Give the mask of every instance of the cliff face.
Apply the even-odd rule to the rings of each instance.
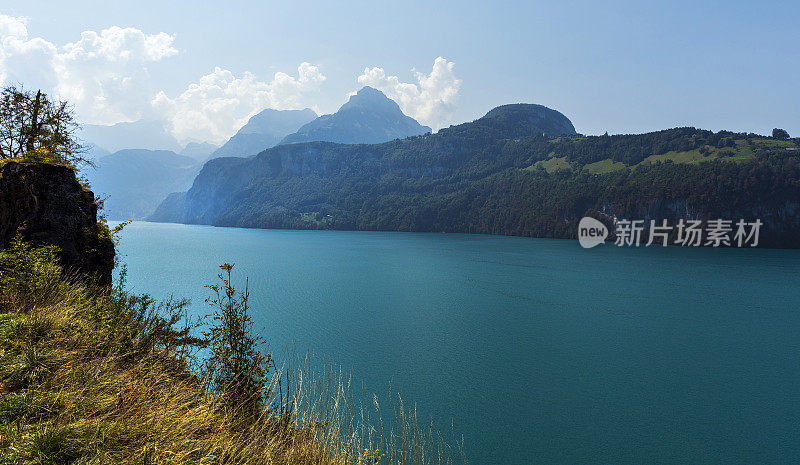
[[[64,268],[95,276],[101,284],[107,285],[111,283],[115,252],[112,240],[97,221],[98,206],[93,193],[82,186],[78,181],[73,170],[66,167],[42,163],[24,164],[9,162],[0,169],[0,247],[5,248],[17,234],[37,245],[53,245],[58,247]]]

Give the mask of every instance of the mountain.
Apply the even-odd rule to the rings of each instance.
[[[216,145],[208,142],[190,142],[178,153],[180,155],[196,159],[197,160],[206,160],[210,155],[212,153],[220,147]]]
[[[430,127],[420,125],[416,120],[403,114],[397,103],[385,96],[382,92],[370,87],[364,87],[349,99],[336,113],[322,116],[301,127],[296,133],[287,136],[279,143],[286,144],[315,141],[325,141],[349,144],[374,144],[432,132]]]
[[[276,145],[287,135],[296,131],[305,124],[315,119],[318,115],[312,110],[307,108],[303,110],[280,110],[266,109],[254,116],[233,136],[221,147],[213,152],[209,158],[230,157],[249,157]]]
[[[175,152],[181,151],[181,146],[175,138],[165,130],[164,125],[158,121],[147,121],[141,120],[134,122],[124,122],[109,126],[97,125],[84,125],[80,137],[85,141],[95,145],[112,153],[125,149],[136,148],[151,150],[169,150]]]
[[[95,168],[87,168],[83,173],[87,178],[94,192],[100,197],[106,196],[103,209],[110,219],[118,220],[141,219],[149,215],[170,192],[188,189],[202,165],[195,159],[164,150],[126,149],[98,159]]]
[[[576,135],[575,129],[571,121],[565,116],[559,112],[541,105],[531,104],[509,104],[494,108],[482,118],[474,122],[475,125],[481,125],[491,129],[500,137],[525,137],[543,134],[555,137],[562,135]]]
[[[86,150],[85,156],[89,161],[95,162],[99,159],[106,156],[110,155],[112,153],[107,150],[93,143],[89,143],[84,145]]]
[[[539,105],[500,106],[476,121],[446,128],[432,134],[372,145],[345,145],[323,142],[278,145],[251,158],[227,158],[208,161],[187,192],[170,194],[151,216],[151,220],[224,226],[267,228],[373,230],[481,233],[575,239],[579,220],[588,214],[609,223],[614,218],[677,222],[681,219],[760,219],[763,223],[759,246],[800,248],[800,151],[800,139],[787,141],[750,134],[682,128],[630,135],[579,136],[564,115]]]

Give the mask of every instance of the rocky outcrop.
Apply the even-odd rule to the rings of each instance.
[[[77,179],[74,171],[66,167],[42,163],[28,164],[9,162],[0,169],[0,247],[7,247],[17,234],[36,245],[53,245],[58,247],[64,270],[73,270],[95,277],[101,285],[111,284],[115,253],[114,245],[105,226],[98,223],[98,207],[93,193],[82,186]]]

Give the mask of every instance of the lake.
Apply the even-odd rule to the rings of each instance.
[[[608,244],[585,251],[574,241],[457,234],[258,230],[134,222],[123,230],[120,246],[132,290],[162,297],[172,294],[193,298],[193,312],[207,313],[205,285],[213,282],[221,262],[236,263],[235,274],[249,277],[254,323],[274,348],[290,344],[324,358],[352,373],[357,384],[381,395],[390,386],[416,405],[420,416],[463,435],[467,455],[472,465],[547,463],[800,463],[800,251],[747,249],[667,248],[621,248]]]

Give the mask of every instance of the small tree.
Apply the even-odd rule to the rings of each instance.
[[[789,133],[786,130],[778,128],[774,128],[772,132],[772,137],[779,140],[788,140],[790,137]]]
[[[13,85],[4,88],[0,94],[0,160],[17,159],[24,161],[56,163],[76,168],[83,163],[89,163],[84,157],[86,150],[78,141],[76,133],[80,127],[74,119],[72,107],[65,101],[53,102],[40,90],[34,93]]]
[[[230,407],[238,408],[247,413],[255,413],[262,407],[264,396],[263,392],[267,384],[268,365],[271,361],[271,355],[262,353],[259,348],[264,342],[261,337],[252,334],[252,321],[249,314],[249,292],[246,284],[244,292],[236,291],[231,282],[231,272],[234,265],[225,263],[219,267],[224,271],[218,274],[219,283],[207,286],[214,294],[207,301],[215,310],[212,315],[213,323],[204,336],[209,343],[210,353],[205,363],[204,376],[208,383],[211,391],[221,395]]]

